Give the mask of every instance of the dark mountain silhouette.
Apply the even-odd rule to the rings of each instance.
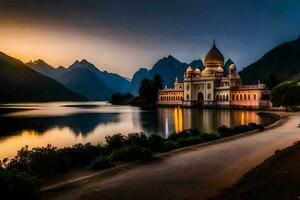
[[[21,61],[11,57],[1,52],[0,53],[0,78],[1,82],[0,87],[0,102],[17,101],[79,101],[83,101],[88,99],[76,93],[69,90],[55,80],[41,74],[31,69]]]
[[[148,69],[144,68],[140,68],[134,75],[131,82],[130,87],[128,91],[130,93],[134,95],[137,95],[137,93],[139,89],[140,84],[143,79],[148,77],[149,73]]]
[[[86,60],[79,61],[75,61],[72,65],[67,68],[61,67],[55,69],[43,61],[39,60],[34,62],[28,63],[31,68],[47,76],[51,77],[55,79],[64,85],[68,88],[81,94],[85,96],[91,100],[108,100],[113,93],[120,92],[124,93],[128,91],[130,85],[130,81],[119,75],[111,73],[105,71],[101,71],[94,65]]]
[[[240,72],[241,77],[245,83],[252,84],[257,82],[257,80],[266,80],[271,73],[275,73],[277,78],[281,80],[288,80],[292,79],[296,80],[300,80],[300,58],[299,60],[300,52],[300,37],[296,40],[292,41],[281,44],[274,48],[268,52],[260,59],[254,63],[249,65]]]
[[[202,60],[196,60],[192,62],[189,64],[183,63],[178,60],[172,56],[171,55],[163,58],[153,65],[152,69],[148,70],[146,68],[142,68],[137,71],[134,75],[132,79],[130,88],[129,92],[135,95],[137,95],[140,84],[143,79],[146,78],[152,79],[156,74],[160,75],[163,81],[163,85],[169,87],[173,87],[174,81],[176,77],[177,77],[179,81],[183,81],[183,75],[187,67],[190,65],[194,68],[199,67],[201,70],[205,68],[204,67]]]

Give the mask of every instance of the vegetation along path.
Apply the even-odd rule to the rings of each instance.
[[[240,177],[273,154],[275,150],[284,148],[291,145],[296,141],[300,140],[300,128],[297,127],[300,121],[300,113],[290,114],[288,119],[280,122],[282,125],[265,131],[240,137],[230,140],[226,140],[208,145],[198,145],[186,149],[173,152],[168,154],[161,159],[125,170],[120,170],[107,176],[103,176],[99,175],[64,185],[55,189],[43,191],[41,195],[42,199],[88,199],[123,199],[192,199],[207,199],[214,196],[219,193],[222,189],[230,186],[237,181]]]

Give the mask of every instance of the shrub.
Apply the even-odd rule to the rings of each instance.
[[[148,146],[148,140],[147,136],[143,133],[130,133],[127,137],[125,141],[126,144],[129,145],[136,145],[146,147]]]
[[[11,160],[9,164],[7,165],[8,169],[15,168],[33,175],[50,176],[56,174],[65,172],[69,170],[69,163],[68,159],[63,156],[57,149],[57,148],[50,145],[45,146],[47,147],[38,147],[31,150],[28,149],[28,145],[19,150],[15,158]]]
[[[89,143],[85,144],[78,144],[74,145],[71,147],[66,147],[59,150],[62,156],[68,158],[72,166],[80,166],[85,165],[91,162],[91,160],[92,160],[99,155],[104,155],[108,154],[107,149],[99,145],[94,146]]]
[[[39,191],[39,182],[37,177],[30,176],[28,173],[19,171],[20,170],[14,169],[10,169],[12,170],[0,170],[0,192],[2,197],[6,197],[9,199],[22,199],[27,200],[36,198]]]
[[[227,137],[233,135],[233,130],[232,129],[225,126],[222,126],[218,128],[218,133],[219,133],[221,137]]]
[[[220,135],[213,133],[202,133],[201,136],[200,136],[203,141],[210,141],[215,140],[220,138]]]
[[[154,151],[160,151],[164,149],[165,147],[165,141],[161,136],[157,135],[150,135],[148,139],[148,144],[150,149]]]
[[[192,137],[196,136],[200,136],[201,134],[198,130],[194,129],[190,129],[188,130],[183,130],[183,131],[179,133],[175,133],[171,135],[170,135],[168,139],[172,140],[176,140],[180,138]]]
[[[187,146],[197,144],[201,142],[201,138],[198,136],[191,136],[193,137],[180,138],[176,140],[176,147],[178,148]]]
[[[111,150],[123,147],[125,144],[125,136],[119,133],[120,134],[115,134],[111,136],[107,136],[105,137],[108,148]]]
[[[110,160],[111,159],[106,158],[108,157],[101,156],[99,156],[97,157],[91,161],[90,165],[89,166],[90,169],[95,170],[103,169],[108,168],[112,166],[113,166]]]
[[[143,147],[135,145],[127,145],[119,149],[116,149],[110,154],[109,158],[110,160],[119,161],[125,161],[142,160],[150,160],[148,159],[152,158],[152,154],[150,150],[150,149]]]

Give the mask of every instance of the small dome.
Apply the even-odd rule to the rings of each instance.
[[[217,47],[216,48],[215,42],[214,42],[212,47],[205,57],[205,66],[207,67],[219,65],[224,65],[224,57]]]
[[[186,69],[186,73],[192,73],[193,71],[192,67],[190,66]]]
[[[194,72],[194,74],[201,74],[201,70],[198,68],[196,68]]]
[[[220,65],[217,69],[218,74],[219,73],[223,73],[224,71],[224,70]]]
[[[233,71],[234,70],[236,69],[234,64],[231,64],[229,67],[229,69]]]

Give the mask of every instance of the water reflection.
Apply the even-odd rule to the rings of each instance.
[[[161,129],[166,137],[174,132],[177,133],[187,129],[197,129],[200,131],[209,133],[216,132],[218,128],[223,125],[230,127],[247,124],[252,122],[259,124],[264,124],[269,123],[267,119],[260,118],[255,111],[249,111],[229,110],[225,109],[221,110],[205,109],[197,109],[181,108],[158,108],[159,118],[159,125]]]
[[[46,116],[38,117],[1,117],[0,119],[1,135],[6,135],[14,133],[19,133],[23,130],[34,130],[36,134],[42,134],[51,129],[55,128],[55,127],[59,128],[63,128],[68,127],[76,135],[86,135],[94,130],[96,126],[101,125],[108,125],[112,123],[116,123],[120,121],[120,113],[80,113],[66,116],[50,116],[44,117]]]
[[[70,146],[77,143],[83,143],[90,142],[94,144],[105,141],[105,136],[117,133],[127,134],[131,132],[143,132],[147,134],[158,134],[166,138],[173,133],[178,133],[186,129],[198,129],[199,131],[208,133],[215,132],[219,126],[224,125],[231,127],[252,122],[264,124],[268,123],[268,119],[260,118],[255,111],[212,110],[193,109],[181,108],[159,108],[155,111],[151,110],[142,110],[136,107],[124,106],[112,106],[102,102],[97,102],[81,104],[69,102],[65,103],[60,103],[20,104],[1,105],[0,107],[6,107],[13,110],[18,109],[22,110],[18,112],[0,115],[0,159],[6,157],[11,157],[23,146],[28,145],[31,147],[48,145],[48,143],[59,147]]]

